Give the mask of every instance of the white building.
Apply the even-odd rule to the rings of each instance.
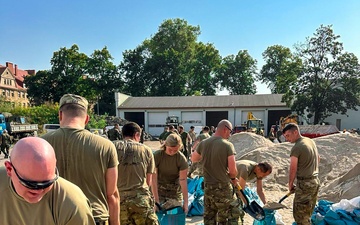
[[[167,116],[178,116],[180,121],[186,130],[189,130],[190,126],[216,126],[221,119],[228,119],[234,125],[240,125],[246,121],[248,112],[252,112],[255,117],[263,120],[266,134],[272,125],[276,124],[280,117],[288,115],[292,113],[285,103],[281,102],[282,94],[245,95],[211,96],[183,96],[179,97],[175,96],[159,97],[133,97],[116,92],[115,97],[117,107],[116,116],[123,118],[127,120],[137,122],[140,126],[144,125],[147,132],[154,136],[158,136],[163,132]]]

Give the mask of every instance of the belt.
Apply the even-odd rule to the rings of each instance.
[[[311,180],[319,177],[317,176],[319,175],[312,175],[314,176],[306,177],[297,177],[298,180]]]
[[[210,184],[206,183],[203,185],[207,188],[222,188],[229,187],[229,184],[231,183],[224,183]]]

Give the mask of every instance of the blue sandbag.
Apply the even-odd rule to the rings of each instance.
[[[156,212],[158,219],[160,225],[185,225],[185,214],[181,206],[166,211],[162,211]]]

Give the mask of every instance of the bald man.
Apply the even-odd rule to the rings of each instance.
[[[35,224],[58,225],[95,225],[92,214],[90,204],[83,192],[77,186],[58,176],[55,154],[51,145],[43,139],[35,137],[30,137],[22,139],[15,144],[10,156],[9,161],[5,161],[5,167],[0,167],[0,224],[11,224],[22,225]]]
[[[204,191],[204,224],[227,224],[232,225],[239,224],[239,219],[242,212],[241,212],[239,208],[231,204],[235,199],[233,192],[233,188],[231,184],[237,185],[239,179],[236,179],[237,171],[235,160],[235,150],[233,144],[227,140],[230,137],[232,129],[232,124],[227,120],[221,120],[218,125],[214,135],[200,142],[198,146],[192,155],[192,162],[197,162],[202,160],[203,166],[204,182],[205,186]]]

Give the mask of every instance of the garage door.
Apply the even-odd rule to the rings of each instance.
[[[168,116],[168,112],[149,112],[148,115],[148,127],[149,133],[153,136],[159,136],[164,130],[165,125],[166,121],[166,117]]]
[[[203,122],[202,124],[203,119],[202,117],[203,113],[201,111],[199,112],[193,111],[189,112],[191,111],[187,112],[182,112],[181,115],[181,123],[184,127],[185,131],[188,131],[190,128],[190,126],[202,126]]]

